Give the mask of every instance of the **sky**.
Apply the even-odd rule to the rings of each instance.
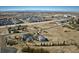
[[[5,11],[12,12],[12,11],[15,12],[13,11],[20,12],[26,12],[24,11],[33,12],[79,12],[79,6],[0,6],[0,12],[7,12]]]

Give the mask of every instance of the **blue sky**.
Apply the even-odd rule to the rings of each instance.
[[[79,12],[79,6],[0,6],[0,12],[9,11],[9,12],[16,11],[26,11],[37,12],[41,11],[39,12],[55,12],[53,11],[58,12]]]

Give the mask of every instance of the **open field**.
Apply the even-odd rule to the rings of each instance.
[[[41,42],[35,41],[31,43],[29,43],[25,42],[27,43],[22,43],[18,45],[17,45],[13,45],[18,49],[23,49],[21,48],[26,47],[28,46],[34,48],[42,48],[50,52],[55,52],[53,53],[58,52],[62,52],[60,53],[69,52],[67,53],[74,52],[79,52],[79,45],[78,47],[79,43],[78,44],[79,40],[79,31],[68,29],[70,28],[65,28],[58,25],[52,22],[52,24],[50,21],[49,23],[41,24],[40,23],[32,25],[28,25],[28,28],[30,33],[36,32],[36,28],[35,30],[34,27],[39,27],[37,28],[42,29],[42,34],[43,34],[48,38],[49,42],[47,42],[49,46],[35,46],[36,43],[37,45],[42,43],[39,43]],[[66,44],[70,44],[69,46],[61,45],[63,46],[58,45],[60,46],[50,46],[50,45],[52,42],[56,44],[63,44],[64,41],[66,41]],[[75,44],[76,42],[77,46]],[[16,47],[18,46],[18,48]],[[68,32],[65,32],[66,31]],[[15,34],[14,33],[14,35],[15,35]],[[43,41],[43,43],[44,43],[44,42]],[[46,42],[45,41],[45,43],[46,43]],[[26,46],[26,44],[27,44],[27,45]],[[72,44],[73,44],[73,45],[72,46]],[[20,50],[20,52],[21,52],[21,51]]]

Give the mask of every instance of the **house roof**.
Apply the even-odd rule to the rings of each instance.
[[[39,35],[38,38],[39,41],[47,41],[47,38],[43,35]]]
[[[24,34],[23,36],[23,40],[28,41],[29,41],[33,40],[33,36],[30,34]]]

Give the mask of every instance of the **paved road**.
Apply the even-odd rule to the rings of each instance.
[[[28,23],[19,24],[15,25],[11,25],[1,26],[0,27],[1,28],[13,27],[20,25],[24,26],[25,25],[31,25],[42,24],[53,22],[56,22],[54,20],[52,21],[48,21],[40,22]]]

